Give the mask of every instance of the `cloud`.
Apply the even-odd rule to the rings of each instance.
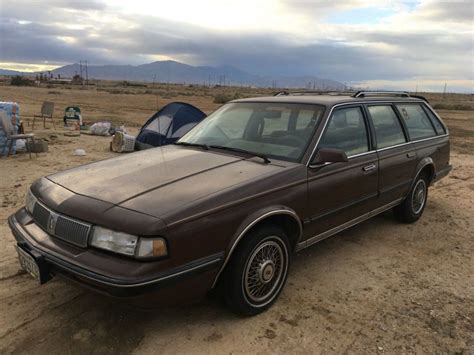
[[[346,82],[383,83],[390,81],[406,82],[448,80],[459,83],[473,80],[473,3],[460,1],[453,3],[426,1],[406,6],[404,2],[379,2],[377,6],[390,9],[389,14],[370,23],[354,24],[328,22],[328,16],[338,11],[338,19],[353,15],[354,9],[373,10],[374,1],[347,1],[335,3],[331,1],[283,0],[276,3],[269,17],[283,12],[286,20],[297,21],[297,27],[280,22],[278,17],[266,19],[261,28],[249,27],[235,28],[236,19],[230,29],[218,29],[207,25],[204,18],[198,23],[184,23],[179,13],[173,19],[160,17],[164,10],[156,15],[129,13],[120,7],[97,1],[62,1],[3,3],[0,15],[0,62],[37,63],[49,62],[60,65],[86,59],[93,64],[143,64],[160,56],[198,65],[232,65],[255,74],[266,75],[314,75]],[[472,84],[465,87],[472,91]]]

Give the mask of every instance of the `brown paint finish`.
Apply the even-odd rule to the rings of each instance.
[[[32,185],[31,190],[38,200],[54,212],[83,222],[142,237],[159,236],[165,238],[169,254],[166,258],[143,261],[90,247],[82,248],[60,240],[44,231],[23,208],[8,220],[14,235],[21,247],[45,260],[52,272],[107,294],[139,298],[133,289],[147,297],[169,295],[178,289],[190,296],[200,296],[210,289],[226,263],[239,240],[244,237],[248,227],[263,216],[271,215],[273,223],[279,223],[278,217],[293,219],[292,231],[295,249],[299,249],[297,244],[345,225],[405,197],[419,170],[429,164],[433,165],[435,176],[444,177],[449,171],[449,135],[441,135],[428,139],[377,149],[372,120],[364,108],[368,105],[390,105],[397,102],[424,102],[418,99],[395,97],[357,98],[346,96],[284,96],[238,100],[233,102],[276,102],[311,104],[325,106],[323,116],[316,127],[301,161],[295,162],[272,159],[269,164],[257,157],[248,157],[226,151],[180,146],[169,146],[147,150],[81,166],[40,179]],[[319,140],[334,112],[341,107],[361,107],[367,127],[368,151],[348,157],[348,161],[311,165],[310,161],[317,154]],[[176,288],[167,284],[171,280],[178,282]],[[162,291],[154,286],[165,284]]]

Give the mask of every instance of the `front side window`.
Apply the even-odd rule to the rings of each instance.
[[[389,147],[406,142],[406,140],[401,124],[392,107],[387,105],[382,105],[380,106],[369,106],[368,108],[373,124],[375,131],[377,146],[378,149]]]
[[[403,119],[408,130],[409,135],[412,140],[427,138],[432,137],[436,135],[434,128],[429,118],[423,109],[420,104],[397,104],[396,106],[400,113]]]
[[[324,111],[324,106],[306,104],[274,103],[228,103],[210,115],[179,140],[183,143],[203,144],[209,146],[212,150],[212,146],[218,146],[238,149],[261,154],[278,159],[293,161],[299,161],[303,156]],[[302,119],[303,124],[296,124]]]
[[[330,119],[328,126],[320,141],[318,148],[333,148],[343,150],[347,156],[355,155],[369,151],[368,137],[367,133],[366,124],[360,107],[353,108],[340,109],[334,112]]]

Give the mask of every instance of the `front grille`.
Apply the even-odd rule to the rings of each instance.
[[[91,227],[91,225],[56,213],[51,210],[39,202],[36,202],[33,209],[32,217],[37,224],[48,233],[53,236],[65,241],[81,247],[87,247],[88,243],[88,238]]]
[[[55,236],[64,240],[83,247],[87,246],[88,239],[88,235],[90,230],[90,225],[79,222],[63,216],[59,216],[56,223]]]
[[[47,230],[47,227],[50,215],[50,211],[47,209],[42,205],[37,202],[36,202],[34,206],[33,213],[33,218],[37,224],[43,228],[43,229]]]

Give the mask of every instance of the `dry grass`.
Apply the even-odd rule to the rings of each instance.
[[[0,97],[2,101],[15,101],[19,103],[21,108],[21,118],[27,120],[39,112],[43,101],[52,101],[56,104],[54,116],[59,124],[62,118],[66,107],[72,105],[80,106],[85,122],[92,122],[100,120],[109,120],[116,123],[124,123],[130,126],[139,126],[157,110],[169,102],[180,101],[191,103],[207,113],[214,111],[221,104],[214,102],[216,96],[223,96],[231,98],[270,95],[273,91],[269,89],[259,89],[231,87],[211,87],[191,85],[165,84],[150,84],[146,86],[133,86],[119,82],[100,81],[95,83],[87,88],[79,86],[45,85],[38,87],[17,87],[6,85],[0,85]]]

